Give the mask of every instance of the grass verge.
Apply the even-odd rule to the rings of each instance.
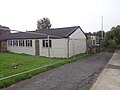
[[[104,49],[104,51],[114,52],[116,50],[120,49],[120,45],[114,44],[113,44],[106,46]]]

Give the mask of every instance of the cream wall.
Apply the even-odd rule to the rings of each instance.
[[[82,32],[80,28],[78,28],[74,33],[69,36],[71,38],[78,38],[76,39],[81,38],[86,38],[86,37],[83,32]]]
[[[15,53],[25,53],[25,54],[35,55],[35,40],[32,40],[32,47],[26,47],[26,46],[8,46],[8,43],[7,43],[7,50],[11,52],[15,52]],[[25,40],[25,39],[24,39]],[[30,39],[29,39],[30,40]],[[8,42],[8,41],[7,41]]]
[[[70,57],[74,55],[80,54],[81,53],[85,53],[86,51],[86,37],[84,33],[80,30],[80,29],[79,27],[71,36],[70,34],[69,47],[69,57]]]
[[[67,39],[52,39],[52,47],[50,49],[50,57],[56,57],[63,58],[67,58],[68,54],[67,49]],[[20,46],[9,46],[7,45],[8,48],[7,49],[8,51],[18,53],[23,53],[33,55],[35,55],[35,41],[33,38],[32,43],[32,47]],[[48,49],[46,46],[46,48],[41,45],[43,45],[42,42],[43,39],[38,39],[39,41],[39,52],[40,56],[44,56],[48,57]]]
[[[68,57],[67,46],[67,39],[52,39],[52,47],[50,49],[50,57],[56,57],[63,58],[67,58]],[[42,44],[42,39],[38,39],[40,40],[39,44],[40,42],[40,56],[47,56],[48,58],[48,48],[43,47]]]
[[[69,44],[69,57],[73,56],[74,55],[80,54],[81,53],[85,53],[86,51],[86,44],[85,40],[87,39],[70,39]]]

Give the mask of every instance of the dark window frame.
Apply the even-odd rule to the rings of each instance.
[[[48,47],[48,40],[44,40],[42,41],[42,45],[45,49],[46,48]],[[52,40],[49,40],[49,46],[51,49],[52,47]]]
[[[18,40],[13,40],[13,46],[18,46]]]
[[[24,40],[19,40],[19,46],[23,46],[24,48],[25,44]]]
[[[26,40],[26,47],[32,47],[32,40]]]

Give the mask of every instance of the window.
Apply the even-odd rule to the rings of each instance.
[[[13,46],[18,46],[18,40],[13,40]]]
[[[19,40],[19,46],[24,46],[24,40]]]
[[[12,46],[12,40],[8,40],[8,46]]]
[[[48,40],[43,40],[43,47],[48,47]],[[52,42],[53,41],[49,40],[49,47],[52,47]]]
[[[93,45],[95,45],[95,40],[93,40]]]
[[[32,40],[26,40],[26,47],[32,47]]]

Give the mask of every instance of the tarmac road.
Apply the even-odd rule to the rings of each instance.
[[[2,90],[86,90],[90,88],[93,83],[100,73],[101,71],[110,59],[112,57],[113,53],[111,52],[101,52],[101,53],[91,56],[83,60],[79,60],[75,62],[67,64],[55,69],[48,71],[45,72],[32,77],[32,78],[19,82],[7,88],[1,89]]]

